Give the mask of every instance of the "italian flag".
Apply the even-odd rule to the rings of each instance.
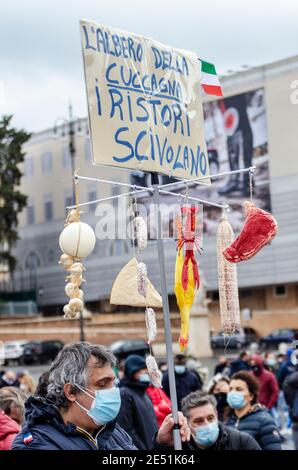
[[[222,96],[222,91],[218,77],[216,71],[215,66],[211,63],[201,60],[201,84],[205,93],[218,96]]]

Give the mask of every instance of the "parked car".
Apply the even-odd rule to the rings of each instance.
[[[277,329],[272,331],[269,335],[261,337],[259,341],[260,348],[265,349],[269,347],[278,347],[280,343],[291,343],[296,340],[298,340],[298,329],[289,329],[283,328],[285,329]]]
[[[49,341],[40,341],[42,342],[33,341],[27,344],[24,348],[23,356],[23,360],[25,364],[31,364],[35,363],[44,364],[50,361],[53,361],[59,352],[64,346],[64,343],[58,340],[53,340]]]
[[[23,360],[23,354],[24,348],[28,342],[29,341],[23,340],[16,340],[16,341],[4,343],[4,365],[6,365],[10,363],[11,362],[17,362],[18,364],[22,364]]]
[[[133,354],[142,355],[140,356],[144,357],[150,353],[149,346],[145,341],[141,340],[120,340],[113,343],[108,347],[113,353],[116,356],[117,360],[125,359],[128,355]]]
[[[220,331],[216,334],[211,337],[211,346],[213,349],[220,348],[225,348],[225,347],[241,349],[243,347],[248,343],[244,330],[241,330],[240,332],[228,337],[224,335],[223,331]]]

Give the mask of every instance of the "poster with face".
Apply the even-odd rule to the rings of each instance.
[[[203,105],[205,125],[205,132],[209,161],[210,175],[237,170],[255,165],[256,169],[253,178],[253,200],[258,207],[270,211],[269,163],[265,95],[264,89],[260,88],[249,92],[232,96],[227,98],[211,101]],[[231,208],[229,217],[235,232],[239,232],[244,222],[243,202],[250,197],[249,173],[240,173],[214,178],[211,185],[203,185],[202,183],[188,188],[189,195],[221,204],[229,204]],[[204,204],[204,216],[203,223],[205,235],[215,235],[217,231],[220,209]],[[145,184],[148,176],[144,173],[131,173],[131,180]],[[185,194],[186,190],[185,185],[180,184],[174,190]],[[162,175],[162,183],[168,183],[174,180]],[[171,204],[171,197],[162,197],[164,203]]]

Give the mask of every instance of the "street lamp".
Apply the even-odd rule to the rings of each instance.
[[[56,120],[54,127],[54,133],[57,137],[60,129],[61,138],[62,137],[68,136],[68,146],[70,157],[71,162],[72,182],[72,195],[73,203],[74,205],[76,200],[75,193],[75,181],[74,177],[75,167],[75,156],[76,152],[75,143],[75,136],[76,132],[80,133],[82,129],[81,124],[81,119],[73,117],[72,106],[69,102],[69,115],[68,119],[61,117]],[[80,311],[80,341],[85,341],[84,324],[83,313],[84,312]],[[88,129],[86,127],[86,133],[88,133]]]

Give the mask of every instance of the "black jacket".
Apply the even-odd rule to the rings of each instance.
[[[124,378],[120,383],[121,403],[120,411],[117,417],[117,422],[131,437],[136,447],[141,450],[152,450],[154,437],[158,430],[158,425],[152,402],[146,392],[147,385],[136,380]]]
[[[298,371],[297,371],[288,376],[285,381],[283,387],[284,394],[286,402],[288,405],[290,409],[290,415],[294,423],[298,422],[298,419],[293,417],[293,411],[292,411],[294,403],[295,398],[298,393]]]
[[[195,443],[192,437],[188,443],[183,443],[183,449],[201,450],[205,450],[209,451],[214,450],[249,450],[261,450],[259,444],[248,434],[231,428],[219,423],[220,431],[219,436],[215,444],[205,449],[199,448]]]
[[[181,410],[181,400],[190,393],[202,389],[202,382],[195,373],[190,370],[186,369],[183,374],[177,374],[175,371],[175,376],[177,397],[178,409]],[[169,379],[167,371],[163,377],[162,382],[163,388],[168,397],[170,398]]]
[[[93,436],[86,432],[77,428],[73,423],[64,424],[59,412],[55,406],[44,399],[33,397],[29,397],[25,404],[25,423],[23,429],[16,437],[14,441],[12,450],[137,450],[129,435],[114,421],[106,425],[104,429],[94,434]]]
[[[249,434],[258,442],[262,450],[281,450],[281,441],[279,433],[275,423],[268,410],[260,405],[255,405],[249,413],[239,419],[233,414],[230,416],[225,424],[232,427]]]

